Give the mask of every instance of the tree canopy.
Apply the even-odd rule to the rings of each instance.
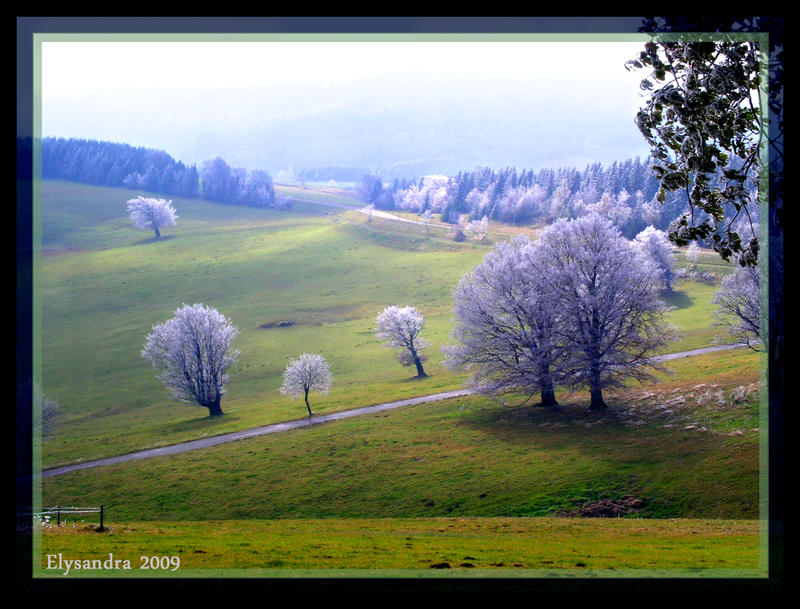
[[[127,209],[132,222],[137,229],[144,230],[154,230],[156,240],[160,237],[160,229],[166,226],[171,226],[176,224],[177,217],[175,208],[172,205],[172,201],[161,199],[149,198],[141,196],[127,201]]]
[[[240,351],[231,347],[239,332],[230,320],[215,309],[202,304],[184,305],[175,310],[173,318],[163,323],[155,325],[147,338],[140,355],[151,362],[159,378],[173,393],[174,399],[187,403],[193,403],[208,408],[211,416],[223,414],[220,404],[229,378],[228,370],[238,358]]]
[[[535,251],[528,237],[518,236],[511,242],[498,243],[481,263],[463,277],[454,293],[454,327],[452,335],[456,343],[445,348],[447,366],[454,369],[464,369],[471,372],[469,385],[480,393],[495,396],[518,393],[541,396],[541,405],[556,406],[555,385],[565,379],[557,365],[563,352],[556,330],[559,314],[548,299],[549,279],[534,270],[533,259]]]
[[[298,358],[290,360],[284,372],[283,381],[280,392],[291,397],[303,396],[310,417],[313,414],[309,402],[309,392],[314,391],[327,394],[333,383],[329,365],[322,355],[317,354],[303,353]]]
[[[415,365],[418,378],[427,377],[421,362],[428,358],[421,352],[431,344],[419,335],[424,327],[424,317],[416,308],[409,306],[400,307],[393,305],[384,309],[376,319],[376,335],[383,340],[386,347],[398,349],[397,357],[401,364],[408,366]]]
[[[561,365],[568,384],[588,386],[591,394],[591,408],[606,407],[602,392],[603,388],[618,386],[625,379],[652,380],[651,369],[660,367],[651,357],[674,337],[673,329],[665,321],[666,307],[658,298],[661,278],[658,269],[631,244],[608,219],[594,214],[572,220],[559,220],[543,231],[535,244],[536,254],[532,259],[533,272],[548,279],[547,296],[550,306],[560,313],[554,330],[566,353]]]
[[[759,246],[757,235],[744,241],[733,225],[741,217],[758,222],[759,161],[759,146],[767,139],[767,125],[761,114],[759,94],[764,83],[765,63],[757,42],[732,35],[709,35],[699,40],[696,35],[689,40],[663,34],[646,43],[638,57],[627,62],[630,68],[650,70],[640,85],[650,95],[636,117],[637,125],[651,147],[652,169],[662,184],[657,199],[664,201],[668,191],[684,191],[689,209],[672,224],[669,231],[669,239],[677,245],[685,245],[698,239],[706,240],[726,260],[736,253],[740,265],[757,264]]]

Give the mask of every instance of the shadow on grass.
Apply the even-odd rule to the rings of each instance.
[[[220,416],[203,415],[199,407],[196,413],[187,412],[187,418],[188,419],[163,426],[163,430],[165,434],[169,434],[177,432],[183,432],[202,431],[207,430],[214,433],[218,428],[227,424],[236,422],[239,418],[237,414],[232,414],[225,412]],[[222,433],[226,430],[220,430]]]
[[[616,408],[610,400],[607,409],[591,411],[588,407],[588,400],[584,401],[580,396],[565,396],[558,397],[560,404],[554,407],[541,406],[538,401],[521,405],[504,406],[499,404],[494,404],[476,408],[463,418],[461,423],[473,429],[478,429],[506,441],[528,443],[534,438],[547,444],[551,442],[562,442],[568,437],[574,446],[595,447],[597,438],[608,435],[615,436],[620,432],[625,433],[624,412],[621,408]]]
[[[662,290],[660,294],[660,299],[666,304],[677,309],[684,309],[690,307],[693,302],[692,298],[685,292],[675,290],[671,291],[667,290]]]
[[[412,376],[397,382],[404,383],[410,383],[423,382],[429,379],[432,379],[436,376],[429,374],[424,377]]]
[[[175,235],[162,235],[158,240],[153,237],[145,239],[132,243],[131,246],[136,246],[150,244],[164,241],[169,240],[175,238]]]

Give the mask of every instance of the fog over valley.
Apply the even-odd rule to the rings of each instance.
[[[641,101],[637,75],[627,72],[623,64],[640,50],[640,42],[295,42],[48,42],[43,45],[42,136],[85,138],[162,149],[186,164],[200,164],[219,155],[234,166],[278,172],[326,167],[353,167],[374,172],[385,178],[412,178],[431,173],[451,174],[478,166],[540,168],[605,163],[647,155],[647,147],[632,119]]]

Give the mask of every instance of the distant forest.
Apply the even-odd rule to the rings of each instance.
[[[455,176],[430,175],[414,180],[398,179],[388,182],[361,169],[340,167],[301,171],[296,175],[300,180],[328,178],[357,182],[357,197],[381,209],[410,211],[421,214],[428,210],[441,215],[443,221],[453,221],[466,213],[474,222],[483,218],[518,225],[543,225],[559,218],[575,218],[594,211],[611,219],[627,238],[631,238],[650,225],[663,231],[687,209],[687,194],[679,190],[667,194],[663,203],[656,198],[661,184],[650,169],[649,159],[642,160],[637,157],[605,167],[598,162],[583,169],[569,168],[530,170],[511,168],[496,170],[484,167],[460,172]],[[200,171],[194,165],[186,166],[165,152],[122,144],[79,139],[44,138],[42,148],[42,177],[142,190],[161,194],[203,198],[219,202],[266,207],[282,205],[274,190],[273,180],[266,171],[234,168],[218,157],[204,163]]]
[[[657,198],[661,185],[651,170],[649,160],[636,158],[604,167],[598,162],[583,169],[569,168],[530,170],[481,168],[460,172],[455,176],[426,176],[416,181],[395,180],[390,184],[384,184],[377,175],[364,176],[358,188],[359,198],[375,204],[376,208],[410,211],[421,214],[428,210],[442,215],[443,220],[451,221],[466,213],[473,222],[483,218],[518,225],[545,225],[559,218],[576,218],[591,212],[596,212],[610,219],[626,237],[632,238],[649,225],[664,231],[688,209],[687,192],[680,190],[666,193],[663,202]],[[756,200],[756,192],[750,195]]]
[[[218,202],[270,207],[276,204],[273,181],[268,172],[257,170],[249,172],[241,168],[231,168],[221,157],[207,161],[199,172],[196,166],[186,166],[163,151],[117,143],[80,139],[44,138],[42,142],[42,178],[47,179],[60,179],[97,185],[135,189],[155,193],[188,197],[201,197]]]

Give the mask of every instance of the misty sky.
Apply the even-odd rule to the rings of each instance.
[[[236,42],[118,42],[42,42],[42,135],[98,139],[162,149],[186,163],[200,163],[218,154],[239,166],[275,170],[291,163],[301,167],[306,153],[309,166],[334,159],[336,146],[329,143],[330,152],[315,154],[312,141],[305,142],[304,154],[300,149],[279,157],[271,141],[270,160],[258,155],[256,132],[273,134],[283,120],[295,125],[313,117],[328,140],[342,138],[323,123],[325,116],[347,125],[349,140],[358,129],[357,116],[414,116],[413,129],[424,128],[424,116],[446,130],[448,117],[454,117],[452,131],[463,137],[473,124],[485,136],[496,122],[498,134],[518,132],[525,121],[553,130],[563,124],[565,133],[589,133],[596,128],[615,135],[620,156],[647,155],[646,147],[632,120],[642,100],[638,84],[644,74],[627,72],[623,63],[639,54],[643,42],[516,42],[506,41],[458,42],[324,42],[302,41]],[[515,162],[511,145],[506,158],[487,158],[485,164]],[[414,155],[407,146],[397,154]],[[351,143],[340,148],[346,158]],[[330,163],[347,166],[348,159]],[[413,128],[398,125],[397,132]],[[487,156],[498,155],[487,148]]]

